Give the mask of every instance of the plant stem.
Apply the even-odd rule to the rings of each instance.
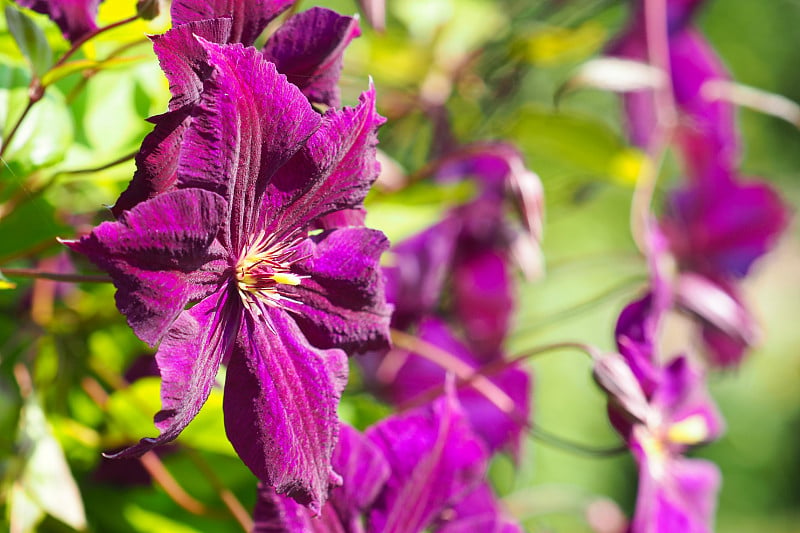
[[[83,44],[103,33],[135,21],[139,18],[137,14],[133,16],[96,29],[84,35],[73,43],[71,47],[49,70],[52,70],[61,66],[72,56],[78,51]]]
[[[43,272],[35,269],[17,268],[7,268],[0,271],[5,275],[11,277],[17,277],[43,279],[64,282],[107,283],[112,282],[111,278],[105,275],[93,275],[71,274],[48,272]]]
[[[40,84],[40,79],[34,75],[29,90],[29,97],[28,102],[20,117],[14,125],[0,148],[0,159],[3,155],[10,144],[19,128],[21,123],[35,103],[42,99],[46,87]],[[133,16],[97,29],[83,36],[74,42],[70,48],[48,71],[50,71],[61,66],[72,56],[79,50],[81,46],[91,39],[103,33],[134,21],[138,19],[138,15]]]

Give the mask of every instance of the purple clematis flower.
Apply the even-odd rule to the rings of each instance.
[[[503,513],[484,479],[487,454],[480,441],[473,435],[455,398],[450,394],[430,405],[404,414],[394,415],[370,428],[363,435],[343,425],[340,441],[334,454],[334,465],[344,478],[342,486],[332,489],[330,498],[319,518],[312,518],[308,511],[297,506],[295,502],[262,487],[255,513],[255,532],[280,531],[290,533],[313,532],[372,533],[420,533],[425,530],[440,533],[454,533],[480,530],[495,533],[516,533],[522,530]]]
[[[109,272],[117,288],[116,303],[139,338],[152,345],[160,343],[156,357],[162,377],[162,409],[155,418],[160,435],[143,441],[118,455],[130,456],[175,439],[206,401],[221,362],[227,362],[224,404],[227,435],[239,455],[260,480],[318,512],[331,486],[341,481],[329,464],[338,434],[336,407],[347,377],[346,351],[386,348],[390,308],[385,303],[378,259],[389,243],[380,232],[361,227],[339,227],[317,232],[321,219],[342,210],[358,209],[379,170],[375,159],[376,129],[384,121],[374,110],[374,88],[362,94],[359,106],[318,114],[297,87],[289,83],[257,50],[239,45],[221,45],[198,40],[204,51],[206,76],[178,151],[174,181],[170,188],[123,211],[117,221],[103,223],[82,239],[66,243]]]
[[[531,377],[518,366],[510,366],[501,372],[488,378],[499,397],[488,398],[484,393],[472,387],[466,387],[458,391],[458,398],[475,433],[482,438],[484,443],[491,452],[505,448],[515,457],[519,456],[525,426],[530,414]],[[380,360],[381,367],[375,372],[375,386],[381,395],[395,405],[411,403],[443,385],[446,375],[445,369],[420,355],[395,347]],[[429,317],[421,321],[416,333],[420,340],[457,358],[459,362],[477,371],[481,365],[482,361],[456,337],[441,319]],[[500,361],[504,358],[499,353],[489,360]]]
[[[515,305],[511,259],[518,241],[537,247],[541,236],[542,197],[539,179],[524,167],[519,151],[504,142],[473,145],[443,159],[434,170],[434,180],[446,182],[474,179],[478,190],[475,198],[451,210],[441,222],[398,244],[391,251],[389,263],[384,269],[387,281],[387,300],[395,306],[391,324],[396,329],[415,332],[416,336],[451,358],[449,363],[475,371],[489,363],[502,364],[504,343],[510,329]],[[520,367],[510,367],[488,380],[500,399],[491,400],[475,388],[465,388],[458,395],[474,428],[491,451],[505,449],[518,456],[524,427],[529,414],[530,378]],[[359,358],[366,380],[384,398],[397,405],[418,401],[443,385],[446,373],[441,361],[436,365],[421,354],[393,348],[388,354],[367,354]],[[511,195],[521,213],[523,231],[514,226],[507,215],[506,200]]]
[[[97,28],[96,19],[98,7],[102,0],[16,0],[19,5],[46,15],[56,23],[61,30],[64,37],[69,41],[74,42]]]
[[[765,183],[753,182],[743,184],[731,179],[692,183],[674,192],[670,197],[660,226],[669,243],[669,247],[678,264],[679,275],[675,288],[676,303],[701,319],[701,334],[712,362],[719,366],[732,366],[740,362],[746,350],[757,338],[756,327],[739,294],[737,283],[749,273],[754,262],[773,247],[789,223],[789,213],[776,192]]]
[[[651,293],[643,299],[629,305],[620,316],[616,331],[619,354],[606,355],[597,361],[594,375],[609,394],[609,415],[613,425],[626,440],[639,466],[640,474],[636,511],[631,526],[632,533],[647,532],[657,533],[677,531],[702,532],[711,531],[716,497],[720,482],[719,470],[711,462],[684,458],[683,453],[691,446],[714,440],[722,432],[722,421],[705,388],[703,374],[690,363],[687,357],[679,356],[664,365],[658,358],[655,346],[656,326],[666,308],[658,304],[659,294]]]
[[[209,74],[207,53],[196,37],[220,44],[240,42],[248,46],[266,27],[276,17],[293,3],[285,0],[259,1],[241,0],[231,9],[228,2],[202,2],[194,0],[181,0],[173,3],[172,10],[174,28],[163,35],[153,37],[154,50],[169,82],[172,96],[168,112],[150,119],[155,125],[154,130],[146,137],[136,158],[137,170],[128,188],[120,197],[112,209],[115,216],[147,199],[175,188],[178,155],[185,135],[194,119],[193,109],[199,102],[205,80]],[[287,75],[313,103],[337,108],[340,104],[338,78],[342,66],[342,55],[347,44],[359,34],[357,20],[322,8],[313,8],[292,17],[273,34],[262,52],[265,59],[274,63],[280,73]]]
[[[668,17],[670,74],[675,102],[679,112],[679,121],[676,136],[689,176],[697,180],[729,175],[737,169],[742,152],[735,120],[735,110],[730,103],[710,99],[703,93],[703,85],[714,80],[730,80],[730,75],[713,49],[699,32],[691,26],[690,19],[702,0],[667,0]],[[656,122],[655,103],[650,90],[626,94],[624,100],[630,138],[635,145],[645,148],[649,146]],[[628,29],[609,49],[609,54],[629,59],[648,61],[644,14],[644,2],[639,1]]]

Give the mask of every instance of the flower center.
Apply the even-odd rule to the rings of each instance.
[[[245,307],[256,315],[262,315],[266,310],[264,306],[284,308],[286,302],[298,303],[284,293],[287,287],[300,285],[303,279],[309,277],[291,272],[292,265],[307,257],[298,257],[296,247],[301,239],[297,238],[273,243],[273,238],[262,231],[243,249],[235,268],[235,274],[238,290]]]

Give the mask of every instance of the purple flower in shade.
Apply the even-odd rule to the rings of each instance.
[[[441,182],[474,180],[478,191],[472,200],[451,210],[442,221],[392,248],[385,271],[387,282],[387,300],[395,306],[391,325],[398,330],[411,331],[428,344],[453,358],[450,362],[474,371],[489,363],[503,364],[503,345],[511,327],[515,303],[511,260],[522,241],[537,249],[541,234],[542,199],[540,182],[536,176],[525,168],[518,151],[506,143],[485,143],[468,147],[443,159],[434,170],[434,179]],[[506,449],[517,455],[529,412],[530,378],[521,368],[511,366],[490,379],[491,385],[502,398],[502,405],[498,405],[472,387],[460,391],[459,396],[474,430],[482,437],[491,451]],[[395,404],[418,401],[443,385],[446,371],[418,353],[396,348],[385,354],[367,354],[358,358],[367,381],[378,394]],[[507,213],[507,199],[511,195],[521,214],[523,231],[512,225]]]
[[[496,394],[490,398],[472,386],[459,390],[458,398],[475,433],[482,438],[490,452],[505,448],[518,458],[524,428],[530,413],[530,398],[531,380],[528,374],[518,366],[510,366],[501,372],[489,378]],[[381,366],[375,373],[376,386],[380,394],[395,405],[403,405],[414,401],[441,387],[445,380],[446,372],[442,367],[418,354],[394,347],[380,362]],[[416,332],[417,337],[426,343],[449,354],[474,371],[478,370],[483,362],[455,337],[448,326],[439,318],[429,317],[422,320]],[[503,357],[500,352],[492,357],[482,354],[489,361],[502,361]]]
[[[716,180],[712,182],[694,182],[676,191],[670,196],[660,225],[678,265],[679,273],[675,288],[676,304],[700,317],[702,338],[713,363],[719,366],[728,366],[740,363],[747,347],[756,340],[757,334],[755,323],[742,302],[737,285],[750,271],[755,261],[773,247],[789,222],[789,213],[776,192],[766,184],[757,182],[743,183],[733,180]]]
[[[730,79],[730,75],[713,49],[704,38],[690,23],[691,15],[703,0],[668,0],[668,38],[671,82],[675,101],[679,114],[679,122],[675,133],[689,176],[697,180],[729,175],[737,169],[742,154],[733,106],[726,102],[710,99],[703,93],[703,85],[710,81]],[[624,95],[624,103],[630,138],[635,145],[645,148],[650,144],[656,122],[655,104],[651,91],[641,91]],[[628,30],[610,46],[609,54],[629,59],[644,61],[648,60],[643,1],[638,1]]]
[[[639,485],[635,515],[630,528],[633,533],[648,532],[656,533],[677,531],[700,532],[711,531],[717,491],[721,482],[717,467],[708,461],[683,458],[683,453],[691,446],[714,440],[722,432],[722,421],[705,387],[703,374],[691,364],[687,356],[679,356],[664,364],[659,361],[655,345],[656,326],[666,308],[658,304],[659,294],[652,292],[640,300],[629,305],[620,316],[616,332],[619,354],[606,355],[598,360],[595,367],[596,378],[609,394],[609,417],[615,427],[626,440],[639,466]]]
[[[153,37],[154,50],[169,82],[172,96],[167,113],[150,118],[155,125],[154,130],[146,137],[136,158],[137,170],[127,190],[122,193],[112,210],[116,217],[140,202],[176,187],[178,157],[186,133],[194,120],[193,109],[199,102],[205,80],[209,74],[207,53],[196,37],[218,44],[239,42],[248,46],[265,29],[266,25],[293,3],[286,0],[260,1],[252,0],[233,2],[233,9],[228,1],[205,2],[185,0],[176,1],[172,4],[173,29],[162,35]],[[337,84],[342,65],[342,55],[347,44],[359,34],[357,19],[343,16],[324,8],[313,8],[289,18],[270,38],[262,52],[264,58],[274,63],[279,72],[288,76],[290,82],[294,82],[312,103],[333,107],[341,105]]]
[[[46,15],[56,23],[61,30],[64,37],[70,41],[74,42],[97,28],[96,19],[98,7],[102,0],[16,0],[19,5]]]
[[[261,487],[255,513],[255,532],[418,533],[425,531],[451,533],[485,531],[492,533],[516,533],[522,530],[504,515],[484,479],[487,454],[481,442],[473,435],[455,398],[449,394],[426,407],[391,417],[366,430],[363,435],[343,425],[340,440],[334,455],[334,466],[343,476],[343,486],[331,489],[330,498],[318,518],[312,518],[309,512],[288,498],[277,495],[270,489]]]
[[[66,243],[109,272],[117,288],[116,303],[139,338],[152,345],[160,343],[156,357],[162,377],[162,410],[155,417],[160,436],[146,439],[119,455],[135,455],[177,437],[206,401],[221,362],[227,362],[224,402],[226,433],[240,457],[262,481],[318,512],[330,485],[341,481],[329,464],[338,433],[336,407],[347,376],[346,351],[387,347],[389,310],[385,302],[378,259],[388,243],[382,233],[362,227],[338,227],[315,232],[324,218],[341,210],[358,209],[379,170],[375,159],[376,129],[383,121],[374,109],[374,88],[362,94],[359,106],[317,114],[297,87],[289,83],[257,50],[239,45],[220,45],[201,40],[207,73],[177,154],[174,182],[169,189],[122,212],[117,222],[104,222],[81,240]]]

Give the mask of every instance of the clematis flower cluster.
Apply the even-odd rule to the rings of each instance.
[[[242,460],[264,484],[319,512],[330,487],[341,483],[341,477],[330,465],[339,430],[336,408],[347,379],[347,352],[384,349],[388,344],[389,316],[378,259],[389,244],[383,234],[357,223],[358,216],[348,216],[348,225],[339,224],[341,213],[363,213],[362,201],[379,170],[375,157],[376,132],[383,120],[376,112],[374,87],[364,92],[354,108],[340,108],[336,86],[343,48],[358,33],[353,19],[315,8],[288,19],[261,51],[249,46],[268,23],[292,2],[237,2],[232,14],[228,2],[191,2],[187,0],[172,3],[173,29],[153,41],[172,93],[169,112],[153,119],[155,129],[144,141],[133,180],[112,210],[117,219],[97,226],[90,234],[66,244],[109,273],[117,289],[116,304],[140,339],[159,348],[156,357],[162,379],[162,410],[154,417],[159,434],[115,455],[133,456],[176,438],[206,402],[221,364],[227,365],[224,400],[226,434]],[[332,106],[323,114],[314,109],[311,102]]]
[[[343,486],[334,488],[319,517],[315,517],[291,499],[278,495],[270,488],[260,487],[256,509],[254,532],[280,531],[294,533],[339,531],[345,533],[417,533],[423,531],[446,533],[481,531],[500,533],[522,532],[521,528],[505,515],[485,480],[488,453],[481,440],[473,433],[463,410],[450,389],[447,395],[426,406],[382,420],[362,434],[346,425],[341,428],[341,437],[334,454],[333,465],[344,477]]]
[[[738,284],[749,273],[754,262],[772,248],[789,223],[789,213],[775,190],[763,182],[741,179],[737,172],[742,153],[733,107],[730,103],[709,98],[708,85],[721,80],[729,80],[730,76],[711,46],[691,23],[691,17],[701,4],[701,0],[669,0],[667,4],[668,26],[668,46],[672,92],[679,116],[675,132],[676,143],[685,165],[689,182],[668,195],[665,212],[660,224],[679,271],[675,287],[675,304],[698,319],[701,339],[712,365],[720,367],[734,366],[740,363],[746,351],[758,338],[757,327],[740,294]],[[651,93],[646,91],[626,95],[624,101],[630,137],[634,144],[647,148],[652,141],[656,122],[655,103]],[[647,39],[644,20],[644,2],[638,2],[629,29],[611,46],[610,53],[630,59],[647,60]]]
[[[632,533],[646,532],[655,533],[678,531],[697,533],[713,531],[713,520],[720,477],[717,467],[709,461],[685,458],[684,454],[689,447],[713,441],[722,433],[723,422],[706,389],[703,371],[684,354],[665,361],[657,350],[657,335],[664,315],[671,305],[671,294],[664,283],[657,283],[643,298],[628,305],[622,312],[617,323],[616,338],[619,353],[606,355],[596,360],[595,377],[609,395],[609,418],[616,429],[624,438],[639,467],[639,485],[635,512],[630,529]]]
[[[442,182],[473,179],[479,189],[474,199],[451,210],[442,221],[393,247],[385,271],[387,279],[387,299],[395,306],[391,325],[398,330],[415,333],[422,346],[419,350],[395,347],[386,354],[370,354],[357,358],[364,368],[367,379],[377,393],[395,405],[416,404],[444,383],[446,365],[462,367],[470,373],[489,363],[504,363],[503,345],[512,323],[515,290],[511,263],[517,250],[531,250],[520,257],[533,258],[532,271],[538,270],[538,244],[541,234],[541,186],[536,176],[524,167],[520,154],[511,145],[496,143],[474,145],[443,159],[434,172],[434,180]],[[517,456],[530,409],[530,375],[518,366],[510,366],[489,378],[482,389],[466,387],[458,395],[473,427],[491,451],[505,449]],[[523,205],[523,230],[512,225],[506,213],[508,191]],[[423,352],[432,350],[454,360],[436,362]],[[441,306],[445,293],[451,296],[450,301]]]

